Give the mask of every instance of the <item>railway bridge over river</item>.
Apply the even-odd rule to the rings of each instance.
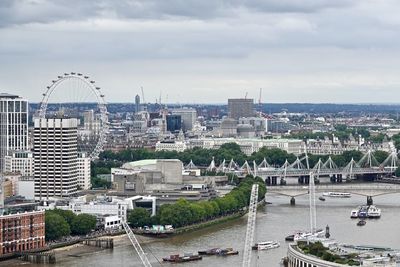
[[[370,183],[345,183],[341,184],[323,184],[315,185],[315,192],[319,193],[328,192],[333,192],[348,193],[367,197],[367,204],[373,204],[373,197],[390,194],[395,194],[400,193],[400,185],[396,184]],[[307,186],[296,185],[292,186],[284,185],[286,186],[274,186],[268,187],[267,194],[277,194],[291,197],[291,204],[294,204],[294,198],[300,196],[304,195],[309,194],[309,187]]]

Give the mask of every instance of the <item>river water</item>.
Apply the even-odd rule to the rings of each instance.
[[[354,196],[348,199],[339,199],[327,198],[325,202],[317,200],[317,225],[323,229],[327,224],[330,226],[331,236],[341,243],[346,243],[362,245],[377,245],[400,249],[400,194],[375,197],[373,203],[382,209],[382,218],[374,220],[368,220],[366,225],[362,227],[356,226],[357,220],[350,219],[350,211],[357,206],[366,203],[366,197]],[[215,256],[205,257],[200,261],[184,263],[180,265],[190,267],[233,266],[241,266],[244,244],[247,218],[246,216],[233,222],[166,239],[158,239],[143,245],[143,249],[147,252],[153,266],[174,266],[169,263],[159,263],[157,259],[173,254],[188,252],[195,252],[199,250],[215,247],[232,247],[240,252],[239,256],[219,257]],[[309,228],[309,215],[308,196],[296,197],[296,206],[289,206],[289,197],[267,194],[267,201],[272,203],[258,210],[256,225],[255,241],[262,241],[275,240],[281,242],[281,247],[273,250],[253,252],[252,266],[279,266],[280,259],[286,255],[288,243],[284,241],[285,236],[296,230]],[[117,241],[113,251],[105,250],[86,255],[80,258],[74,257],[64,258],[55,266],[142,266],[128,239],[124,237]]]

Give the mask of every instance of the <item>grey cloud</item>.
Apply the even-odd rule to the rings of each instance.
[[[303,13],[314,12],[328,8],[336,8],[351,5],[355,1],[345,0],[267,0],[213,0],[209,1],[189,0],[97,0],[90,1],[73,0],[2,0],[0,3],[0,26],[14,25],[32,23],[48,23],[66,20],[86,20],[92,18],[113,18],[140,19],[167,19],[171,17],[177,17],[199,19],[207,19],[228,16],[235,16],[240,9],[246,9],[264,13],[277,13],[294,12]]]

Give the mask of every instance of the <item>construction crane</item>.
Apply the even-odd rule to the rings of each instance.
[[[136,251],[139,256],[141,261],[142,261],[143,266],[148,267],[152,267],[152,266],[142,248],[133,232],[129,226],[126,222],[122,222],[123,227],[129,238]]]
[[[246,235],[244,253],[242,267],[250,267],[251,263],[251,257],[252,247],[254,240],[254,235],[256,219],[257,206],[258,198],[258,189],[259,185],[257,184],[253,184],[251,194],[249,208]]]
[[[247,99],[248,93],[247,91],[245,94],[245,99]]]
[[[262,116],[262,108],[261,103],[262,93],[262,89],[261,87],[259,93],[258,106],[260,117]]]

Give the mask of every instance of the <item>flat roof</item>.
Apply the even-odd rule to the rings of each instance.
[[[8,98],[12,99],[21,98],[17,95],[15,95],[7,93],[0,93],[0,98]]]

